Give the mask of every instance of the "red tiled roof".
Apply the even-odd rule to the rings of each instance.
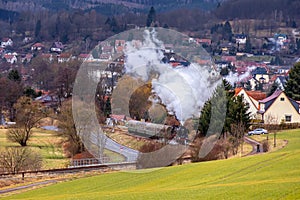
[[[12,59],[14,56],[15,55],[9,54],[5,54],[4,57],[6,59]]]
[[[44,47],[44,45],[40,43],[36,43],[32,46],[35,47]]]
[[[71,56],[71,54],[69,53],[63,53],[59,55],[59,58],[70,58]]]
[[[10,38],[3,38],[2,41],[5,42],[6,42],[10,40]]]
[[[222,56],[221,59],[225,61],[233,62],[236,61],[236,56]]]
[[[266,98],[266,93],[258,91],[247,91],[245,92],[249,95],[247,96],[251,96],[253,99],[258,100],[262,100]]]
[[[89,56],[89,54],[81,54],[77,57],[82,58],[88,58]]]
[[[262,100],[266,98],[266,93],[258,91],[248,91],[246,90],[243,88],[235,88],[235,96],[237,96],[241,91],[242,90],[244,89],[245,92],[248,93],[246,94],[256,100]]]
[[[243,88],[235,88],[235,96],[237,96]]]
[[[42,54],[41,56],[44,58],[49,58],[53,55],[51,54]]]

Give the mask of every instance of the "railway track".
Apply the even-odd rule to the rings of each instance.
[[[0,173],[0,178],[5,178],[5,177],[21,175],[24,177],[25,175],[36,174],[55,174],[74,173],[88,171],[100,170],[113,169],[122,169],[120,168],[132,165],[131,166],[135,165],[135,162],[126,162],[122,163],[118,163],[106,164],[101,164],[86,166],[79,166],[66,168],[52,169],[42,170],[30,171],[26,171],[15,173]]]

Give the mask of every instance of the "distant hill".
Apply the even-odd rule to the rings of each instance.
[[[222,3],[220,7],[216,9],[215,13],[219,18],[226,19],[272,19],[277,20],[282,17],[282,20],[286,20],[295,19],[300,17],[300,0],[229,0],[223,3]]]
[[[204,10],[211,10],[217,7],[218,3],[225,0],[30,0],[26,1],[20,0],[0,0],[0,8],[9,11],[14,11],[16,12],[25,11],[52,10],[50,11],[69,10],[77,9],[88,10],[94,9],[103,14],[109,15],[120,14],[128,12],[147,12],[151,6],[154,6],[157,12],[161,12],[181,8],[200,8]]]

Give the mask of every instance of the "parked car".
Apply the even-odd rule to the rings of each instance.
[[[268,131],[265,129],[262,128],[258,128],[252,131],[249,131],[248,134],[249,136],[253,135],[268,134]]]

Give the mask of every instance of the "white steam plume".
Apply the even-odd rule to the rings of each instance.
[[[128,42],[125,51],[126,59],[125,68],[127,73],[132,75],[133,77],[140,78],[145,82],[151,80],[152,84],[152,89],[160,98],[162,102],[166,107],[169,112],[175,114],[176,116],[182,123],[193,116],[199,117],[201,109],[206,101],[210,98],[217,85],[221,83],[220,79],[215,81],[216,76],[212,75],[210,66],[201,66],[195,63],[191,63],[188,67],[179,66],[175,68],[168,64],[161,62],[164,55],[162,49],[164,44],[156,38],[156,33],[146,30],[145,32],[143,44],[139,49],[135,47]]]

